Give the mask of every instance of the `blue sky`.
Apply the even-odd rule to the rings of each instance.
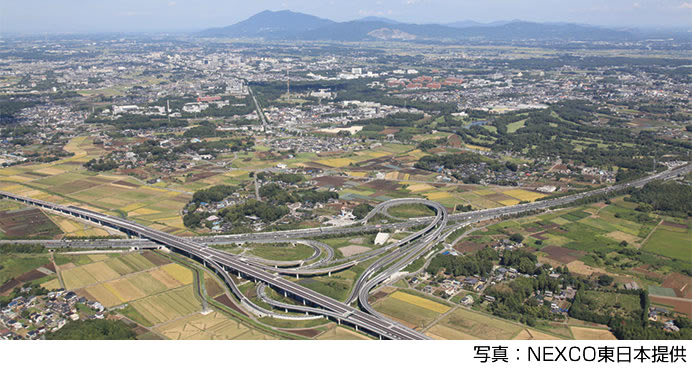
[[[131,32],[144,31],[186,31],[233,24],[265,9],[274,10],[286,9],[303,12],[338,21],[350,20],[367,16],[381,16],[412,23],[442,23],[466,20],[485,22],[514,19],[542,22],[572,22],[598,25],[649,28],[663,27],[692,28],[692,0],[308,0],[77,0],[0,0],[0,33],[13,32],[86,32],[119,31]]]

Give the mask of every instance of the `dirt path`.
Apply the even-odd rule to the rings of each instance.
[[[454,246],[461,241],[461,239],[465,238],[466,237],[471,233],[480,229],[482,229],[478,227],[474,227],[466,231],[461,235],[451,242],[450,244],[452,247]]]
[[[458,309],[458,306],[456,307],[453,306],[446,312],[438,317],[420,331],[424,333],[439,322],[440,321],[447,316]]]
[[[53,264],[56,271],[56,274],[61,288],[64,289],[65,289],[65,285],[61,275],[61,272],[59,266],[55,263],[54,258],[54,252],[51,252],[50,255],[50,260]]]
[[[648,240],[651,236],[662,223],[665,220],[661,219],[659,223],[654,227],[646,237],[646,238],[642,240],[639,244],[640,249],[642,247],[643,247]]]
[[[259,189],[260,187],[258,182],[256,172],[253,177],[254,188],[255,192],[256,199],[257,201],[261,201],[261,198],[259,193]]]

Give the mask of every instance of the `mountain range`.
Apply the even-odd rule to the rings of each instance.
[[[271,11],[267,10],[254,15],[245,20],[226,27],[206,29],[196,35],[203,37],[249,38],[260,38],[274,40],[320,40],[343,41],[393,40],[402,41],[425,40],[462,40],[466,39],[483,40],[523,40],[534,39],[538,40],[619,41],[638,38],[636,34],[630,31],[619,30],[569,23],[536,23],[517,20],[482,23],[471,21],[464,21],[445,24],[419,24],[405,23],[379,17],[368,17],[351,21],[337,22],[307,14],[288,11]]]

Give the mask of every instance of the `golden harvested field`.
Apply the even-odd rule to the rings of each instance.
[[[78,224],[70,220],[64,219],[60,219],[62,220],[57,220],[56,223],[64,233],[69,234],[77,231],[81,229]]]
[[[103,285],[97,285],[87,288],[86,289],[87,293],[92,296],[95,300],[99,302],[106,307],[111,307],[120,305],[123,302]]]
[[[390,297],[409,303],[439,313],[444,313],[448,311],[450,307],[434,301],[399,291],[395,291]]]
[[[163,324],[154,330],[170,339],[199,340],[220,339],[224,340],[233,339],[273,339],[269,336],[251,329],[240,323],[230,319],[217,312],[213,312],[206,315],[197,314],[174,321]]]
[[[421,158],[429,154],[425,153],[419,149],[416,149],[409,152],[405,153],[405,155],[415,157],[416,160]]]
[[[433,335],[437,338],[434,339],[453,340],[479,340],[480,338],[475,337],[471,335],[455,329],[446,326],[441,324],[437,324],[432,327],[425,333],[428,335]]]
[[[452,197],[452,194],[448,192],[444,191],[439,191],[435,192],[432,192],[423,194],[430,200],[436,200],[448,198]]]
[[[192,286],[187,286],[182,288],[168,291],[141,299],[130,303],[134,308],[152,324],[156,324],[173,320],[180,317],[200,311],[202,307],[194,295],[194,291]]]
[[[144,293],[144,295],[149,295],[158,293],[167,290],[166,286],[161,282],[154,278],[152,276],[149,272],[142,272],[131,276],[127,278],[131,283]]]
[[[105,254],[90,254],[89,257],[92,261],[97,262],[106,260],[110,258],[110,256],[109,255],[104,253]]]
[[[390,180],[409,180],[410,176],[409,174],[398,172],[400,171],[393,171],[385,174],[385,179]]]
[[[128,212],[128,215],[133,216],[140,216],[149,215],[159,213],[161,212],[147,208],[143,207],[141,208],[137,208],[136,210]]]
[[[576,340],[615,340],[617,339],[610,331],[601,329],[587,328],[572,326],[570,328]]]
[[[123,275],[131,273],[135,271],[133,268],[126,264],[120,259],[122,258],[112,258],[103,262],[107,263],[106,264],[121,275]]]
[[[81,147],[85,144],[90,144],[92,140],[86,137],[82,136],[83,137],[76,137],[72,139],[65,145],[64,149],[65,151],[74,153],[74,157],[70,159],[75,159],[83,157],[87,155],[87,151]]]
[[[423,192],[434,189],[434,187],[427,184],[412,184],[407,187],[408,190],[415,193]]]
[[[66,288],[66,289],[70,290],[79,288],[94,284],[98,282],[95,278],[82,268],[83,267],[76,267],[69,269],[60,271]]]
[[[456,334],[448,331],[443,328],[438,328],[436,334],[442,336],[446,335],[452,339],[466,339],[465,336],[470,336],[472,340],[475,338],[491,340],[506,340],[515,337],[523,329],[519,325],[465,309],[457,308],[456,310],[442,319],[437,325],[441,325],[453,330]]]
[[[331,167],[344,167],[348,166],[353,162],[355,162],[355,159],[351,158],[332,158],[330,159],[324,159],[315,161],[315,162]]]
[[[385,156],[391,155],[393,153],[386,152],[370,151],[366,151],[361,153],[363,154],[373,158],[379,158]]]
[[[520,201],[515,199],[510,199],[506,200],[500,200],[497,202],[505,206],[510,206],[515,205],[520,203]]]
[[[381,313],[384,314],[410,328],[422,328],[428,325],[441,315],[440,313],[424,308],[420,306],[397,299],[390,295],[378,301],[374,304],[374,308]]]
[[[233,177],[237,177],[244,176],[249,174],[249,172],[244,170],[232,170],[234,171],[229,171],[224,174],[226,176]]]
[[[152,277],[160,282],[166,286],[166,288],[170,289],[178,287],[182,285],[181,282],[175,279],[162,269],[157,269],[149,272]]]
[[[48,290],[53,290],[58,289],[60,288],[60,284],[58,279],[56,278],[51,280],[50,280],[40,285],[42,287]]]
[[[154,264],[152,263],[139,253],[129,253],[121,257],[122,261],[134,268],[134,271],[140,271],[154,267]]]
[[[606,274],[607,272],[600,268],[595,268],[587,265],[581,261],[577,260],[571,262],[566,265],[568,267],[570,272],[587,276],[589,276],[595,273],[600,274]]]
[[[102,262],[97,262],[78,267],[75,269],[82,269],[92,276],[97,281],[105,281],[109,280],[114,279],[120,276],[117,272],[110,268],[105,262],[101,261]]]
[[[179,282],[184,285],[191,284],[193,281],[193,276],[192,272],[188,269],[182,266],[175,264],[170,264],[162,266],[161,265],[161,269],[167,273],[172,277]]]
[[[140,221],[148,221],[147,216],[155,216],[160,219],[166,219],[160,223],[172,228],[171,232],[182,232],[185,228],[177,211],[186,204],[185,193],[163,189],[152,186],[140,186],[131,176],[86,173],[80,164],[103,154],[105,150],[94,145],[92,137],[78,137],[70,140],[65,147],[66,151],[74,153],[74,156],[65,158],[55,162],[38,164],[22,165],[0,171],[0,188],[10,192],[63,204],[71,204],[100,211],[115,212],[125,208],[124,212],[138,211],[131,216]],[[68,236],[97,236],[108,235],[103,229],[69,221],[61,221],[57,223]],[[65,197],[68,193],[70,198]]]
[[[495,194],[495,191],[491,189],[480,189],[473,192],[475,193],[482,196],[488,195]]]
[[[536,200],[545,196],[544,194],[534,192],[521,189],[511,189],[513,190],[503,191],[504,194],[518,199],[522,201],[530,201],[532,202]]]
[[[370,338],[364,335],[342,327],[335,326],[331,329],[330,329],[316,337],[316,339],[321,340],[370,340]]]
[[[47,168],[43,168],[35,170],[34,172],[49,175],[57,175],[61,174],[65,172],[65,170],[63,169],[53,167],[49,167]]]
[[[107,289],[123,303],[126,302],[144,297],[146,294],[136,286],[128,279],[120,279],[115,281],[114,281],[103,284],[106,289]]]
[[[469,144],[465,144],[466,147],[470,149],[473,149],[481,151],[490,151],[490,148],[486,147]]]
[[[560,340],[561,338],[530,329],[524,329],[516,336],[511,339],[516,340]]]
[[[348,175],[354,177],[365,177],[367,176],[367,172],[347,172]]]
[[[157,267],[145,257],[138,253],[129,253],[129,254],[110,257],[104,254],[89,255],[89,258],[100,259],[104,258],[108,259],[61,271],[67,289],[73,289],[87,287],[86,292],[107,307],[113,307],[124,303],[142,299],[149,296],[160,293],[192,283],[193,279],[192,272],[184,267],[176,264],[170,264]],[[188,300],[196,305],[194,296],[185,295],[177,297],[178,300]],[[173,302],[168,305],[177,308],[182,304],[190,304]],[[142,268],[150,268],[145,271],[137,271]],[[180,293],[171,293],[175,296]]]
[[[614,231],[607,234],[605,235],[608,237],[617,241],[625,241],[629,244],[636,244],[642,240],[638,237],[621,231]]]

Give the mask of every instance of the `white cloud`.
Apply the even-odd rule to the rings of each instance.
[[[678,7],[681,9],[692,9],[692,3],[690,2],[684,2]]]
[[[173,7],[177,5],[177,2],[175,1],[171,1],[166,4],[170,7]]]

